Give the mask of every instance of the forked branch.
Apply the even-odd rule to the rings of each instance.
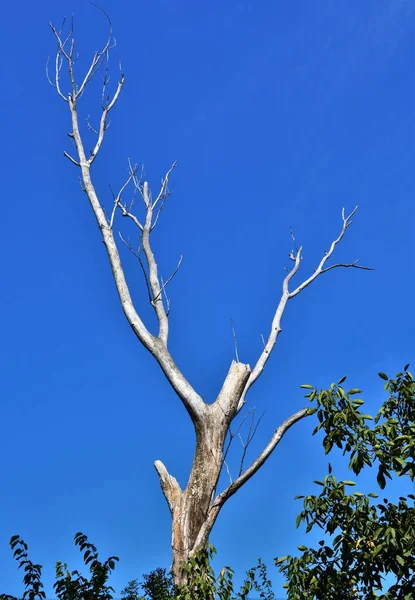
[[[151,201],[151,193],[147,182],[141,184],[137,176],[137,169],[130,164],[128,179],[113,199],[114,203],[111,215],[108,219],[96,192],[91,177],[91,167],[102,145],[107,127],[108,114],[115,105],[121,93],[124,82],[124,76],[120,68],[120,77],[112,97],[107,95],[109,51],[116,45],[112,35],[111,23],[106,12],[102,11],[108,20],[109,30],[106,42],[101,50],[94,53],[92,60],[78,87],[75,78],[75,49],[73,19],[71,21],[70,31],[66,37],[51,24],[51,28],[58,46],[55,58],[55,72],[54,83],[48,73],[49,81],[56,89],[60,97],[68,103],[72,122],[72,131],[68,134],[74,142],[78,156],[74,158],[65,151],[65,156],[80,169],[80,177],[81,187],[87,196],[93,211],[107,251],[114,279],[124,313],[136,336],[156,359],[171,385],[184,404],[197,428],[206,412],[206,405],[181,372],[167,349],[168,329],[168,317],[163,301],[166,287],[177,272],[180,262],[171,277],[163,284],[159,278],[157,265],[150,243],[150,233],[157,221],[165,201],[169,194],[168,187],[169,177],[176,163],[173,164],[162,181],[160,192],[154,202]],[[113,233],[115,214],[118,208],[122,215],[131,219],[138,228],[141,235],[141,247],[147,263],[147,281],[151,297],[151,302],[157,316],[159,327],[157,338],[151,334],[136,311],[125,276],[120,257]],[[87,158],[79,124],[78,103],[91,79],[95,76],[106,60],[106,67],[101,97],[102,103],[102,111],[95,144]],[[142,224],[131,211],[131,207],[124,203],[123,195],[131,181],[140,193],[146,209],[145,220]],[[66,64],[70,85],[70,93],[64,94],[61,82],[61,72],[64,64]]]
[[[346,217],[344,207],[342,210],[342,227],[339,235],[331,244],[329,249],[322,258],[318,266],[310,276],[294,289],[290,292],[290,285],[291,281],[299,270],[302,258],[302,247],[292,251],[289,256],[294,264],[284,279],[282,289],[282,294],[273,319],[270,332],[264,345],[263,350],[256,363],[246,384],[245,388],[238,405],[238,412],[245,403],[245,398],[248,391],[261,374],[274,348],[281,329],[281,321],[288,301],[296,296],[322,274],[336,268],[353,268],[365,270],[373,270],[369,267],[360,266],[357,261],[350,263],[339,263],[326,267],[326,262],[330,259],[334,252],[336,247],[342,240],[348,227],[352,224],[352,218],[358,209],[357,205],[354,210]]]

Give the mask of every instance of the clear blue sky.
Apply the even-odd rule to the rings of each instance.
[[[362,387],[372,413],[383,396],[378,370],[394,373],[415,357],[414,278],[414,6],[412,0],[236,1],[220,2],[108,0],[104,4],[111,16],[127,81],[94,172],[96,186],[109,203],[109,184],[116,188],[125,178],[127,157],[145,164],[147,176],[155,186],[173,160],[180,161],[173,182],[175,192],[164,212],[155,243],[162,275],[168,276],[183,252],[182,270],[172,284],[171,350],[184,372],[203,397],[213,401],[234,355],[230,319],[235,320],[241,361],[253,363],[261,348],[261,334],[267,334],[291,248],[290,225],[304,249],[302,276],[307,276],[339,229],[341,206],[361,208],[337,256],[342,262],[357,259],[377,269],[372,273],[351,270],[329,273],[292,302],[286,313],[281,337],[267,371],[248,396],[259,412],[267,410],[251,452],[254,457],[280,421],[303,405],[301,382],[324,386],[348,373],[351,386]],[[170,518],[152,462],[160,458],[184,486],[191,458],[193,432],[186,414],[151,358],[138,343],[122,316],[99,234],[77,180],[76,168],[63,158],[63,150],[70,150],[68,110],[45,80],[45,60],[56,46],[47,25],[76,10],[76,38],[82,61],[106,33],[102,16],[84,1],[9,2],[3,7],[0,61],[2,100],[2,293],[1,328],[2,400],[1,404],[0,591],[19,595],[21,577],[7,547],[11,534],[20,533],[29,544],[32,558],[43,564],[47,593],[51,596],[55,560],[67,561],[75,569],[80,563],[72,538],[78,529],[88,534],[104,556],[115,554],[122,559],[111,582],[119,590],[129,580],[153,568],[170,564]],[[293,495],[313,490],[312,480],[326,474],[327,463],[309,420],[292,429],[266,466],[222,511],[212,538],[222,564],[231,564],[240,574],[262,556],[267,562],[313,540],[294,528],[299,506]],[[142,317],[152,324],[140,272],[128,253],[122,255]],[[82,107],[83,116],[98,114],[99,105],[91,90]],[[361,490],[374,488],[373,477],[364,476]],[[343,461],[333,457],[336,473],[344,473]],[[403,484],[388,492],[409,491]]]

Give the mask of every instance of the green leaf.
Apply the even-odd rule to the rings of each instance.
[[[384,489],[386,485],[386,482],[385,477],[382,471],[379,469],[377,476],[377,480],[378,484],[381,489]]]
[[[357,388],[353,388],[348,391],[349,396],[350,395],[354,395],[360,393],[362,393],[362,390]]]
[[[381,372],[378,373],[378,374],[380,378],[386,381],[388,381],[389,378],[388,377],[385,373]]]
[[[399,564],[403,567],[405,567],[406,563],[405,559],[401,556],[400,555],[396,555],[396,559]]]
[[[339,483],[347,486],[355,486],[356,484],[355,482],[348,480],[343,480],[345,481],[342,481]]]
[[[315,387],[309,384],[303,384],[299,386],[301,387],[300,388],[313,390],[314,388]]]
[[[376,546],[372,554],[372,557],[374,557],[378,555],[383,549],[383,543],[380,543],[380,544]]]

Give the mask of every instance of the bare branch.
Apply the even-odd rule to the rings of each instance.
[[[255,408],[253,408],[252,415],[250,425],[247,437],[245,443],[239,433],[239,435],[243,450],[241,457],[240,463],[240,467],[238,477],[243,473],[243,467],[249,445],[250,445],[255,435],[261,421],[265,413],[265,410],[255,424]]]
[[[86,86],[88,83],[99,69],[105,57],[108,62],[108,53],[111,46],[111,42],[113,42],[112,31],[112,23],[110,18],[106,11],[100,6],[91,2],[91,3],[103,13],[107,20],[109,25],[109,29],[108,36],[106,43],[101,51],[97,51],[95,52],[89,68],[77,92],[75,97],[76,99],[82,96]]]
[[[137,165],[131,166],[130,170],[129,175],[126,181],[121,188],[116,196],[113,194],[114,205],[110,220],[109,227],[112,228],[114,221],[116,209],[120,208],[123,216],[131,219],[137,226],[143,232],[143,226],[134,214],[129,211],[126,206],[121,203],[122,194],[128,186],[134,177],[136,170],[138,167]]]
[[[233,319],[231,319],[231,327],[233,336],[234,344],[235,357],[237,362],[239,363],[238,349],[237,342],[237,338],[235,330],[234,325]]]
[[[164,282],[162,276],[161,278],[162,290],[164,298],[164,300],[166,304],[166,314],[168,318],[170,311],[170,306],[171,302],[168,296],[166,291]]]
[[[137,253],[133,248],[130,242],[125,240],[120,232],[118,232],[121,240],[131,253],[137,258],[142,269],[146,284],[150,304],[152,303],[152,299],[150,286],[147,273],[145,267],[141,258],[141,247],[139,247]]]
[[[249,467],[242,472],[234,482],[215,498],[212,505],[213,510],[218,509],[248,481],[263,465],[275,449],[278,444],[288,430],[297,422],[307,416],[309,412],[309,408],[303,408],[284,421],[275,431],[270,441],[258,457],[253,461]]]
[[[373,270],[368,267],[362,267],[356,264],[358,261],[348,264],[340,263],[324,269],[326,263],[334,252],[336,247],[342,240],[347,229],[352,223],[352,218],[358,209],[357,205],[352,212],[346,217],[344,207],[342,210],[342,215],[343,225],[339,236],[332,243],[329,250],[325,254],[321,260],[319,265],[312,275],[297,287],[296,289],[289,293],[290,299],[294,297],[314,281],[321,274],[334,268],[343,267],[352,267],[365,270]]]
[[[48,81],[50,85],[56,89],[56,84],[52,82],[51,77],[50,79],[49,68],[50,56],[48,56],[45,67],[46,75]],[[64,98],[65,100],[67,99],[65,98]]]
[[[110,111],[114,106],[120,94],[123,87],[125,78],[122,73],[117,86],[117,88],[111,100],[107,105],[103,111],[100,122],[98,137],[98,139],[92,152],[88,160],[88,164],[91,165],[95,159],[101,147],[106,129],[106,123],[108,115]]]
[[[154,464],[156,470],[159,476],[161,487],[170,509],[172,516],[174,509],[182,494],[183,493],[176,479],[168,473],[167,469],[161,461],[157,460]]]
[[[223,463],[226,469],[230,482],[231,485],[233,482],[229,467],[229,466],[225,459],[223,459]]]
[[[163,201],[169,196],[168,189],[168,185],[169,177],[172,172],[176,167],[177,165],[177,161],[174,161],[172,165],[166,174],[162,181],[160,191],[157,197],[153,203],[152,207],[153,211],[159,201]]]
[[[162,293],[166,288],[167,286],[172,280],[177,273],[181,265],[183,257],[181,254],[177,265],[171,276],[168,278],[166,282],[162,284],[161,288],[157,296],[153,300],[153,302],[156,302]]]
[[[272,321],[271,330],[262,352],[256,363],[246,384],[245,388],[238,405],[238,412],[244,404],[246,395],[249,389],[261,374],[275,346],[278,336],[281,331],[281,322],[288,300],[296,296],[322,274],[335,268],[350,267],[366,270],[372,270],[368,267],[362,267],[355,262],[351,263],[340,263],[326,267],[327,262],[333,254],[337,245],[341,242],[346,231],[352,222],[352,219],[358,208],[357,206],[347,217],[343,208],[342,213],[342,228],[339,235],[331,244],[330,249],[324,254],[315,272],[296,288],[291,292],[289,288],[290,282],[299,270],[302,258],[302,247],[292,251],[290,257],[294,264],[287,274],[283,281],[282,294]],[[291,233],[294,244],[295,239]]]
[[[240,422],[235,432],[233,433],[230,426],[229,426],[228,430],[229,438],[225,451],[223,455],[223,461],[225,461],[227,457],[229,451],[234,438],[239,434],[242,427],[249,416],[254,410],[253,408],[249,410],[248,410],[244,417]]]
[[[65,51],[64,47],[72,35],[72,29],[64,42],[63,43],[61,39],[60,34],[53,25],[52,23],[49,23],[50,28],[54,34],[58,44],[58,49],[55,56],[55,82],[54,86],[56,89],[60,97],[68,103],[68,98],[62,93],[60,85],[60,72],[62,67],[63,61],[62,55],[69,61],[69,57]]]
[[[154,227],[153,212],[158,202],[161,202],[157,219],[166,197],[169,176],[177,163],[173,163],[162,182],[162,188],[156,200],[152,203],[150,190],[147,182],[138,181],[137,173],[139,168],[137,164],[133,164],[128,159],[129,169],[129,175],[117,195],[113,194],[114,204],[108,228],[112,229],[117,207],[121,210],[123,216],[132,219],[141,232],[142,248],[147,262],[148,270],[144,266],[140,256],[141,252],[136,255],[140,262],[149,292],[150,301],[155,311],[159,324],[159,337],[166,346],[168,337],[168,318],[170,303],[166,293],[166,288],[178,272],[182,262],[183,257],[181,256],[175,269],[165,283],[159,278],[157,264],[150,243],[150,234]],[[136,190],[140,193],[146,208],[146,216],[143,225],[126,204],[121,201],[123,193],[132,180]],[[131,245],[127,244],[120,234],[121,239],[132,252]]]
[[[338,268],[355,268],[368,271],[372,271],[375,269],[371,267],[362,266],[357,264],[359,259],[358,259],[352,263],[338,263],[330,266],[326,268],[321,271],[321,274],[325,273],[333,269]]]
[[[65,151],[64,152],[64,156],[69,159],[72,163],[78,167],[80,167],[80,163],[77,161]]]
[[[225,465],[232,484],[232,481],[229,468],[226,460],[234,439],[238,436],[240,438],[244,451],[241,459],[240,470],[238,476],[240,476],[247,449],[254,436],[262,416],[261,417],[254,428],[252,426],[255,416],[255,408],[252,408],[247,411],[245,415],[238,425],[237,429],[233,432],[229,425],[227,434],[228,440],[223,453],[220,473]],[[251,415],[251,423],[246,442],[244,442],[240,433],[241,430],[244,424]]]
[[[156,359],[169,382],[183,403],[193,422],[198,426],[202,421],[206,413],[207,407],[200,395],[196,392],[181,372],[167,349],[168,321],[161,297],[153,304],[159,321],[159,333],[157,337],[151,334],[141,319],[135,308],[125,276],[117,246],[115,242],[112,228],[98,197],[91,178],[90,168],[103,140],[106,118],[110,109],[114,106],[122,88],[124,79],[122,76],[112,100],[108,105],[101,118],[98,141],[90,159],[86,158],[84,146],[80,131],[76,100],[69,95],[68,100],[72,122],[72,129],[71,136],[75,143],[79,159],[82,184],[93,211],[106,248],[114,279],[124,314],[137,337],[140,341]],[[157,268],[150,246],[149,237],[153,211],[149,210],[147,214],[142,233],[143,249],[149,268],[149,282],[153,297],[157,296],[161,287],[158,281]],[[148,193],[148,186],[143,192]]]
[[[88,116],[85,120],[87,126],[89,130],[93,132],[94,134],[98,135],[99,133],[91,124],[89,121],[89,116],[91,115],[88,115]]]

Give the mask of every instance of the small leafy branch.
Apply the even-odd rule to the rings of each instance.
[[[10,544],[14,557],[19,564],[19,569],[23,568],[24,571],[23,582],[25,586],[25,590],[23,594],[23,600],[33,600],[40,599],[44,600],[46,597],[41,579],[42,565],[32,563],[28,556],[28,546],[18,535],[14,535],[10,540]],[[18,600],[16,597],[4,594],[0,594],[0,600]]]
[[[58,600],[113,600],[114,589],[107,585],[108,577],[115,568],[115,564],[119,559],[114,556],[110,557],[103,563],[99,560],[96,546],[88,541],[88,537],[79,531],[74,537],[75,543],[83,554],[84,564],[89,567],[90,575],[89,580],[76,570],[70,572],[66,564],[58,561],[56,565],[56,580],[54,587]],[[10,543],[15,558],[19,563],[19,568],[24,568],[25,574],[23,580],[26,589],[23,595],[23,600],[33,600],[40,599],[45,600],[46,596],[41,579],[41,565],[35,564],[28,558],[28,545],[16,534],[11,538]],[[0,600],[18,600],[16,597],[0,593]]]
[[[415,495],[401,496],[396,504],[384,498],[382,503],[374,504],[377,494],[371,493],[365,495],[357,491],[349,494],[345,491],[356,483],[348,480],[337,481],[329,464],[329,471],[323,480],[313,482],[322,488],[319,495],[298,496],[303,502],[303,509],[297,518],[297,527],[304,522],[307,532],[317,527],[330,538],[329,544],[322,538],[317,549],[299,546],[300,557],[285,556],[276,560],[276,564],[285,576],[289,600],[376,600],[412,600],[415,587]],[[362,390],[351,389],[347,394],[341,386],[345,378],[332,385],[330,389],[318,392],[310,386],[302,386],[311,390],[307,397],[316,404],[311,412],[316,412],[319,422],[313,433],[324,431],[323,444],[327,455],[336,446],[349,456],[349,468],[357,475],[366,466],[378,465],[377,481],[380,488],[385,489],[387,478],[408,476],[412,482],[415,478],[415,382],[407,366],[391,380],[383,373],[378,374],[385,382],[385,389],[390,394],[374,418],[361,412],[363,401],[354,397]],[[396,581],[385,591],[385,575],[393,575]],[[368,426],[373,421],[374,427]]]

